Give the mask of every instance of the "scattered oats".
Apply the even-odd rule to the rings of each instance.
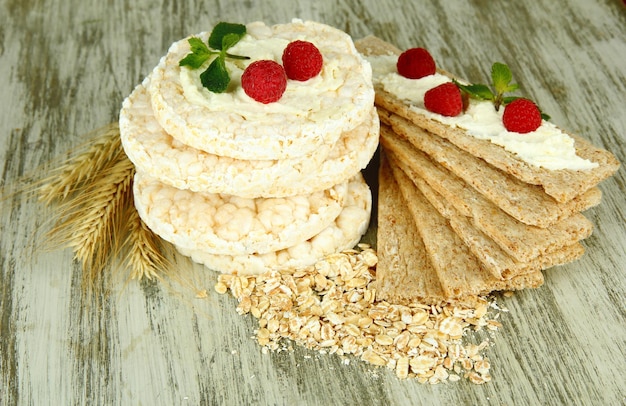
[[[382,366],[386,366],[387,362],[381,355],[377,354],[374,350],[370,349],[368,349],[362,354],[361,359],[373,365]]]
[[[383,346],[390,346],[393,344],[394,340],[390,336],[382,334],[380,334],[375,337],[375,342]]]
[[[204,299],[208,297],[208,294],[206,289],[201,289],[203,290],[199,290],[196,294],[196,298],[200,299]],[[226,288],[225,290],[221,293],[225,293],[226,292]]]
[[[396,376],[400,379],[405,379],[408,377],[409,369],[409,358],[405,356],[399,358],[396,364],[396,370],[395,368]]]
[[[376,253],[369,245],[361,244],[355,249],[332,255],[314,265],[301,269],[247,276],[219,275],[214,290],[222,295],[229,291],[238,300],[237,313],[250,314],[259,322],[254,336],[264,352],[294,350],[281,344],[281,340],[289,340],[321,354],[335,354],[343,357],[342,364],[349,365],[351,355],[374,366],[389,368],[400,379],[415,378],[418,382],[434,384],[446,381],[457,382],[463,377],[473,383],[480,384],[490,381],[490,363],[482,353],[489,345],[488,340],[472,343],[472,330],[487,329],[491,334],[503,326],[497,319],[502,310],[495,303],[483,298],[473,308],[451,305],[438,306],[415,303],[405,306],[376,300],[375,267],[378,261]]]
[[[437,358],[425,355],[419,355],[412,358],[409,362],[412,372],[419,375],[428,373],[430,371],[435,367],[437,362]]]
[[[228,287],[225,283],[221,282],[218,282],[215,286],[214,288],[216,292],[220,294],[224,294],[227,292],[228,288]]]

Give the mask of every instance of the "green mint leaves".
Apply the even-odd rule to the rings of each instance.
[[[502,63],[495,62],[492,66],[491,72],[492,82],[492,89],[488,85],[480,84],[476,84],[464,85],[455,80],[455,83],[460,89],[471,97],[480,100],[488,100],[493,101],[496,110],[499,110],[499,107],[508,103],[518,97],[504,97],[504,93],[512,92],[518,89],[518,85],[511,82],[512,78],[512,74],[508,66]]]
[[[191,51],[188,55],[179,62],[179,66],[188,66],[193,69],[198,69],[213,53],[209,49],[205,43],[201,39],[194,37],[190,37],[188,41],[190,45]]]
[[[518,98],[518,96],[505,96],[504,94],[516,91],[519,87],[516,83],[511,83],[512,79],[512,75],[511,71],[507,65],[502,63],[496,62],[491,67],[492,88],[484,84],[474,84],[464,85],[455,80],[452,81],[459,87],[461,91],[465,93],[471,98],[479,100],[485,100],[492,101],[497,112],[500,107],[508,104]],[[541,113],[543,120],[549,120],[550,116],[542,112]]]
[[[225,48],[229,48],[236,44],[246,33],[246,29],[245,25],[222,22],[219,22],[214,28],[210,35],[208,42],[209,47],[216,49],[223,50],[225,42],[224,40],[226,37],[230,37],[229,45]],[[233,43],[232,38],[236,38]]]
[[[221,22],[216,25],[211,33],[207,45],[199,38],[193,37],[188,40],[191,50],[189,54],[179,62],[179,66],[187,66],[192,69],[198,69],[212,56],[217,55],[206,70],[200,74],[201,84],[210,91],[216,93],[221,93],[226,90],[230,81],[230,76],[225,63],[226,58],[237,59],[249,59],[245,56],[233,55],[226,52],[240,41],[246,33],[246,25]]]

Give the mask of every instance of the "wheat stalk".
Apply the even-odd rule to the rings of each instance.
[[[114,162],[119,158],[119,153],[122,152],[119,126],[115,123],[94,131],[92,141],[86,144],[88,150],[77,154],[62,162],[55,168],[51,170],[47,176],[40,180],[39,195],[40,200],[48,205],[53,202],[63,200],[79,189],[92,179],[94,175],[106,170]]]
[[[48,175],[39,181],[36,188],[40,201],[47,205],[55,204],[57,221],[48,234],[48,241],[59,246],[72,247],[76,259],[81,263],[86,277],[91,281],[122,252],[126,252],[125,263],[130,269],[130,277],[140,279],[144,277],[151,279],[168,268],[169,263],[162,251],[161,241],[141,220],[133,204],[132,184],[135,171],[133,164],[124,153],[120,140],[119,128],[115,123],[96,131],[90,147],[85,151],[72,156],[50,171]]]
[[[131,269],[131,277],[141,279],[144,277],[151,279],[159,276],[159,274],[168,268],[170,264],[166,257],[163,254],[163,249],[162,242],[146,225],[141,219],[136,210],[132,207],[129,211],[129,216],[128,220],[129,228],[129,232],[127,240],[125,244],[128,250],[127,260]]]
[[[117,161],[108,171],[93,177],[68,200],[59,206],[62,217],[48,235],[58,243],[70,247],[74,250],[75,258],[82,263],[83,269],[90,272],[94,275],[102,270],[108,262],[112,255],[119,251],[120,243],[120,226],[123,222],[124,207],[128,205],[132,200],[131,188],[134,169],[130,161],[122,159]]]

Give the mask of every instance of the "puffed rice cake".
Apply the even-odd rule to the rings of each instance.
[[[371,191],[359,172],[348,184],[348,198],[345,206],[337,218],[322,231],[308,240],[284,249],[264,254],[252,254],[236,256],[211,254],[206,252],[176,247],[181,254],[188,256],[195,262],[203,264],[208,268],[221,273],[236,274],[258,274],[272,270],[295,269],[308,266],[313,264],[325,256],[354,247],[359,241],[369,226],[372,202]]]
[[[265,253],[285,248],[309,239],[320,232],[339,215],[346,203],[348,194],[348,183],[338,184],[328,189],[310,194],[288,197],[248,199],[233,195],[202,193],[179,189],[166,185],[138,171],[135,176],[133,187],[135,206],[140,216],[149,228],[166,240],[183,248],[208,252],[216,254],[241,255],[255,253]]]
[[[148,76],[125,100],[120,113],[120,129],[122,142],[126,154],[140,172],[144,172],[166,184],[181,189],[188,189],[198,192],[233,194],[245,198],[294,196],[327,189],[350,178],[366,166],[377,148],[380,123],[375,107],[371,106],[366,120],[355,128],[344,133],[334,145],[324,145],[316,151],[302,157],[280,160],[243,160],[210,154],[182,144],[170,136],[155,119],[146,88],[151,80]]]
[[[370,65],[356,50],[350,36],[340,30],[319,23],[294,20],[290,23],[268,26],[260,22],[247,24],[247,35],[228,52],[233,54],[248,55],[254,52],[255,60],[266,59],[280,61],[285,46],[293,40],[307,40],[313,42],[323,55],[324,64],[319,76],[304,82],[289,80],[286,91],[278,102],[265,105],[255,102],[245,94],[240,84],[241,75],[246,66],[254,60],[226,60],[227,67],[231,74],[231,82],[228,91],[223,93],[212,93],[202,87],[198,73],[178,64],[191,50],[187,39],[175,42],[153,71],[149,89],[156,119],[170,135],[182,143],[212,154],[240,159],[286,159],[306,155],[325,145],[333,145],[345,132],[353,129],[364,121],[370,113],[374,100]],[[206,40],[209,34],[205,32],[195,36]],[[199,98],[206,101],[199,104]]]

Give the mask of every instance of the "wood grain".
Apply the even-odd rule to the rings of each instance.
[[[597,228],[585,245],[588,252],[576,263],[547,271],[545,287],[498,300],[508,311],[488,353],[492,363],[493,382],[478,387],[464,381],[435,386],[397,380],[391,371],[376,369],[355,360],[346,365],[340,358],[286,345],[288,350],[265,355],[253,339],[254,320],[236,315],[234,299],[213,292],[216,275],[181,258],[177,265],[180,281],[127,283],[120,273],[111,272],[86,295],[80,271],[70,252],[37,250],[49,214],[23,196],[3,195],[0,228],[0,333],[0,405],[77,404],[183,404],[360,405],[389,404],[626,405],[626,231],[625,175],[623,169],[601,185],[604,196],[602,204],[587,213]],[[4,186],[84,141],[81,135],[117,119],[122,100],[158,61],[173,41],[211,27],[217,20],[283,22],[295,17],[317,20],[345,30],[357,38],[372,33],[401,47],[427,46],[441,66],[470,80],[485,82],[492,61],[509,63],[523,94],[535,98],[556,124],[612,151],[622,163],[626,161],[624,104],[626,91],[626,7],[619,0],[590,0],[513,2],[480,0],[467,1],[333,0],[283,2],[279,1],[149,0],[0,0],[0,169]],[[208,290],[208,298],[195,298],[202,289]]]

